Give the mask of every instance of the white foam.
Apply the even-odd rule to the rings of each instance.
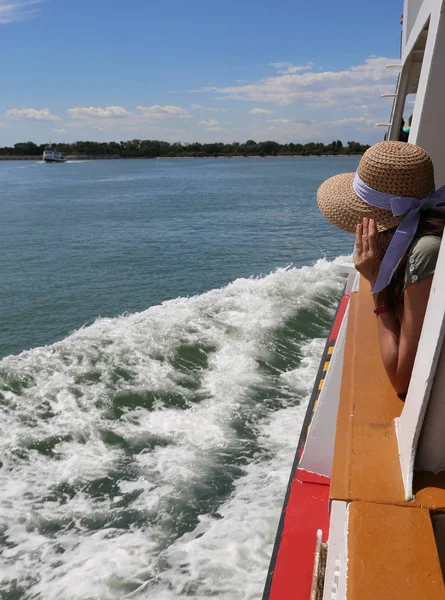
[[[164,551],[163,556],[172,566],[161,574],[158,590],[150,596],[158,600],[179,597],[185,593],[192,583],[197,583],[195,598],[204,600],[216,591],[220,592],[222,598],[253,600],[261,597],[276,531],[295,451],[307,404],[324,345],[324,340],[315,339],[303,345],[304,359],[298,368],[283,375],[295,385],[295,389],[304,399],[302,405],[285,408],[274,413],[263,424],[259,438],[263,447],[272,457],[267,460],[258,460],[248,465],[244,476],[239,479],[232,497],[219,508],[218,512],[223,518],[203,516],[195,530],[185,535]]]
[[[271,380],[259,361],[268,356],[267,343],[270,336],[301,308],[311,306],[316,296],[340,292],[342,280],[325,259],[310,267],[281,269],[265,277],[237,280],[228,286],[196,297],[173,300],[134,315],[99,320],[58,343],[5,358],[0,364],[0,371],[24,382],[23,390],[4,393],[6,406],[0,428],[3,467],[0,471],[1,525],[8,537],[9,551],[0,560],[3,582],[17,580],[34,598],[122,598],[142,583],[152,599],[172,598],[189,593],[203,599],[220,592],[222,598],[257,598],[263,585],[293,454],[304,414],[304,405],[296,406],[292,394],[305,399],[316,371],[322,341],[304,340],[301,352],[304,357],[298,368]],[[231,497],[214,498],[220,517],[201,514],[198,525],[180,537],[175,532],[178,507],[196,503],[192,486],[210,486],[216,469],[225,469],[222,457],[245,447],[233,423],[246,413],[256,422],[258,452],[235,482]],[[109,418],[116,396],[150,392],[153,404],[129,407],[119,420]],[[270,389],[271,399],[284,388],[291,392],[288,405],[278,402],[275,409],[267,411],[253,403],[253,389]],[[128,445],[142,443],[141,450],[130,463],[123,444],[110,445],[103,441],[103,429],[126,440]],[[93,496],[87,487],[120,471],[111,495]],[[183,347],[192,347],[208,360],[188,370],[177,352]],[[134,493],[128,509],[135,512],[135,524],[124,527],[113,525],[122,513],[121,500]],[[53,456],[44,455],[34,447],[48,438],[53,446]],[[59,529],[50,535],[45,528],[59,522]],[[145,438],[156,441],[143,449]],[[181,407],[170,399],[181,398]],[[90,526],[97,521],[97,531]]]

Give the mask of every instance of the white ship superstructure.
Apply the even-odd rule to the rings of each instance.
[[[66,159],[63,153],[57,151],[49,147],[44,150],[43,157],[44,162],[49,162],[53,163],[58,162],[66,162]]]

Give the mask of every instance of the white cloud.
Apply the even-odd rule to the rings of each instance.
[[[374,129],[375,119],[359,116],[327,121],[287,119],[268,120],[269,125],[257,129],[251,128],[248,135],[254,139],[264,140],[265,139],[273,139],[282,143],[291,142],[298,142],[303,143],[311,141],[322,141],[326,142],[335,139],[356,139],[355,135],[362,133],[366,133],[368,137]],[[281,121],[286,121],[286,123],[281,123]]]
[[[46,0],[0,0],[0,24],[5,24],[30,19],[36,16],[40,13],[41,9],[38,5],[40,5]]]
[[[209,119],[211,120],[205,120],[199,121],[199,124],[206,126],[208,128],[213,128],[219,125],[219,121],[218,121],[214,119]]]
[[[228,112],[228,110],[224,108],[223,108],[206,107],[199,104],[191,104],[190,107],[193,110],[202,111],[206,111],[216,113],[224,113]]]
[[[273,114],[273,111],[268,110],[260,108],[255,108],[250,110],[249,109],[248,113],[254,115],[269,115]]]
[[[314,65],[311,61],[305,65],[294,65],[289,62],[279,62],[275,63],[270,63],[277,71],[280,74],[294,74],[302,71],[311,70]]]
[[[59,128],[61,129],[54,129],[53,131],[57,133],[62,134],[68,133],[68,130],[64,128]]]
[[[187,90],[189,93],[195,93],[210,92],[214,92],[218,91],[219,88],[216,86],[208,86],[201,88],[197,89],[193,89]]]
[[[204,92],[216,93],[220,97],[246,101],[276,103],[280,105],[287,105],[298,102],[314,108],[327,107],[336,107],[343,108],[347,105],[348,109],[360,107],[378,99],[380,94],[394,89],[394,75],[386,69],[386,64],[393,59],[373,57],[367,59],[363,64],[357,65],[341,71],[327,71],[321,72],[309,71],[302,73],[292,73],[288,71],[284,74],[266,78],[252,84],[218,88],[212,87],[199,90]]]
[[[49,108],[44,108],[40,110],[31,108],[29,109],[22,109],[14,108],[6,111],[5,114],[6,117],[16,119],[24,119],[40,121],[61,121],[60,117],[52,114]]]
[[[97,107],[78,107],[72,108],[67,111],[72,120],[64,123],[64,127],[71,129],[82,131],[82,135],[91,135],[87,132],[105,132],[110,136],[117,136],[122,132],[139,131],[141,136],[151,137],[153,133],[153,124],[161,120],[180,118],[191,118],[188,112],[180,107],[167,105],[156,105],[152,106],[138,106],[136,111],[131,111],[119,106]]]
[[[220,122],[218,120],[214,119],[208,119],[210,120],[205,120],[199,121],[199,124],[205,126],[208,131],[217,132],[227,131],[226,130],[220,126]]]
[[[184,109],[180,107],[171,105],[156,105],[148,107],[142,106],[137,106],[137,110],[141,112],[143,117],[146,118],[156,120],[168,118],[191,118],[191,115]]]
[[[105,108],[99,107],[91,107],[77,107],[71,108],[67,111],[71,118],[76,119],[106,118],[111,118],[111,119],[128,117],[131,113],[122,107],[118,106],[109,106]]]
[[[229,141],[235,139],[275,139],[281,142],[329,141],[336,139],[372,142],[382,138],[381,131],[374,129],[375,122],[385,120],[385,114],[391,107],[380,99],[380,93],[393,91],[395,82],[394,74],[384,68],[391,59],[371,57],[359,64],[335,71],[322,71],[310,65],[298,66],[288,63],[273,63],[277,71],[274,76],[246,84],[242,82],[226,87],[205,87],[210,96],[195,98],[204,104],[170,105],[140,105],[136,108],[79,106],[67,110],[70,119],[62,121],[48,109],[10,109],[3,120],[12,128],[14,119],[27,119],[57,121],[55,134],[68,132],[84,139],[125,139],[129,137],[174,140]],[[281,109],[279,105],[295,104],[291,110]],[[243,100],[245,104],[233,102],[228,103],[228,99]],[[123,131],[128,132],[127,137],[119,137]],[[255,118],[246,118],[248,113]]]

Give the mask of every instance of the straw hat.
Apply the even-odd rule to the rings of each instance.
[[[433,166],[430,156],[420,147],[409,143],[393,141],[387,141],[376,144],[367,150],[361,159],[357,170],[362,181],[370,187],[378,191],[401,196],[423,199],[434,189],[434,173]],[[384,231],[397,226],[402,221],[403,216],[393,216],[391,211],[371,206],[358,197],[353,188],[354,173],[346,173],[331,177],[320,186],[317,193],[317,201],[321,211],[331,223],[346,231],[355,233],[356,225],[362,221],[364,216],[375,220],[378,231]]]

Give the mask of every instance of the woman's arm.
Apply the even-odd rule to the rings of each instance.
[[[397,315],[392,311],[383,313],[377,316],[377,325],[380,349],[383,363],[392,384],[398,394],[406,394],[410,380],[421,332],[431,287],[433,275],[429,275],[406,288],[404,294],[404,306],[400,322]],[[380,305],[374,297],[375,305]]]
[[[387,367],[388,375],[393,385],[398,393],[402,394],[407,392],[423,324],[431,288],[433,277],[433,273],[406,287],[404,294],[404,307],[401,322],[396,369],[390,372]]]
[[[431,287],[433,275],[429,275],[410,285],[404,291],[404,307],[400,320],[394,311],[383,312],[377,316],[377,324],[380,349],[383,363],[392,384],[398,394],[405,394],[407,391],[413,367]],[[376,240],[377,234],[374,222],[364,219],[362,224],[357,227],[355,265],[357,269],[370,283],[372,289],[380,266],[380,262],[376,248]],[[374,301],[376,308],[381,306],[379,294],[375,294]]]

